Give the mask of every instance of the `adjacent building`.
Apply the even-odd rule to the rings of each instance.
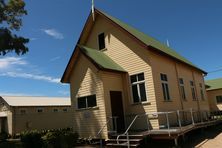
[[[62,77],[61,82],[70,84],[71,101],[71,105],[74,110],[74,127],[82,137],[96,136],[99,130],[105,126],[102,132],[102,137],[107,138],[111,128],[108,126],[108,122],[116,123],[116,131],[120,132],[127,128],[135,115],[176,110],[188,110],[191,108],[196,111],[203,110],[209,111],[209,107],[205,89],[204,78],[206,72],[193,64],[185,58],[170,48],[149,36],[141,32],[121,21],[97,9],[95,11],[95,20],[92,19],[92,14],[90,14],[87,20],[73,53]],[[156,129],[166,126],[166,121],[154,114],[148,118],[139,119],[135,124],[135,128],[141,127]],[[150,127],[146,127],[146,122],[149,122]]]
[[[14,97],[10,96],[3,96],[1,97],[0,98],[0,131],[2,132],[6,132],[12,135],[14,135],[23,132],[21,131],[32,130],[40,130],[53,129],[73,127],[73,115],[71,109],[71,105],[70,98],[62,98],[40,97],[34,97],[22,96],[18,97],[18,96]]]
[[[218,111],[222,110],[222,78],[220,78],[216,79],[208,80],[205,82],[207,86],[207,93],[209,104],[210,110],[213,111]]]

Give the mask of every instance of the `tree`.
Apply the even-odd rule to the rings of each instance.
[[[19,36],[18,36],[15,34],[13,34],[17,31],[19,31],[22,25],[22,21],[21,17],[24,15],[27,15],[27,11],[24,9],[25,5],[25,2],[22,0],[0,0],[0,46],[0,55],[4,55],[8,53],[9,52],[13,52],[13,51],[18,55],[24,54],[28,52],[28,47],[24,45],[27,44],[29,41],[29,39]]]

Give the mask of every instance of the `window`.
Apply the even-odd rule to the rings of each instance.
[[[180,88],[181,96],[183,100],[186,100],[186,96],[185,91],[184,82],[182,78],[179,78],[179,82]]]
[[[43,112],[43,110],[44,109],[40,108],[38,109],[37,110],[38,114],[39,113]]]
[[[98,35],[99,49],[100,50],[104,49],[105,47],[105,37],[104,33],[102,33]]]
[[[78,109],[87,108],[97,106],[96,99],[96,95],[89,95],[91,96],[87,96],[78,98]]]
[[[20,112],[22,114],[26,114],[26,110],[25,109],[21,109]]]
[[[58,109],[53,109],[53,112],[58,112]]]
[[[200,88],[200,92],[201,98],[203,100],[205,100],[203,87],[202,83],[199,84]]]
[[[146,94],[145,84],[144,73],[139,73],[141,74],[138,74],[130,76],[132,88],[133,100],[134,103],[143,102],[143,101],[147,101]]]
[[[192,96],[193,100],[197,100],[195,91],[194,82],[192,81],[190,81],[190,84]]]
[[[63,112],[67,112],[69,110],[67,108],[63,108]]]
[[[169,89],[168,84],[168,79],[166,74],[160,74],[162,86],[163,93],[164,99],[165,101],[169,101],[170,99]]]
[[[222,102],[222,96],[216,96],[216,98],[217,104],[221,104]]]

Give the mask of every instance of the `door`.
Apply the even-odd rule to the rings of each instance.
[[[124,114],[123,107],[122,96],[122,92],[120,91],[110,91],[111,107],[112,112],[112,116],[116,116],[118,117],[116,121],[116,123],[117,125],[115,125],[115,120],[113,120],[113,126],[114,124],[113,128],[117,130],[117,132],[121,132],[125,130]],[[116,129],[115,126],[117,126]]]

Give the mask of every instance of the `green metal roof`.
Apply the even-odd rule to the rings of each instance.
[[[219,79],[208,80],[204,82],[211,87],[207,88],[207,90],[213,90],[218,89],[222,89],[222,78],[217,78]]]
[[[191,62],[182,56],[180,55],[172,49],[162,43],[151,37],[145,34],[130,26],[125,23],[124,23],[118,19],[111,16],[99,10],[98,11],[100,12],[117,24],[130,33],[138,39],[148,46],[151,46],[168,55],[187,64],[200,70],[205,73],[206,73],[205,71],[199,68]]]
[[[78,46],[84,54],[96,63],[100,68],[105,69],[113,70],[115,71],[126,72],[122,67],[115,62],[109,57],[104,53],[100,51],[96,50],[98,49],[93,49],[85,46],[79,45]]]

